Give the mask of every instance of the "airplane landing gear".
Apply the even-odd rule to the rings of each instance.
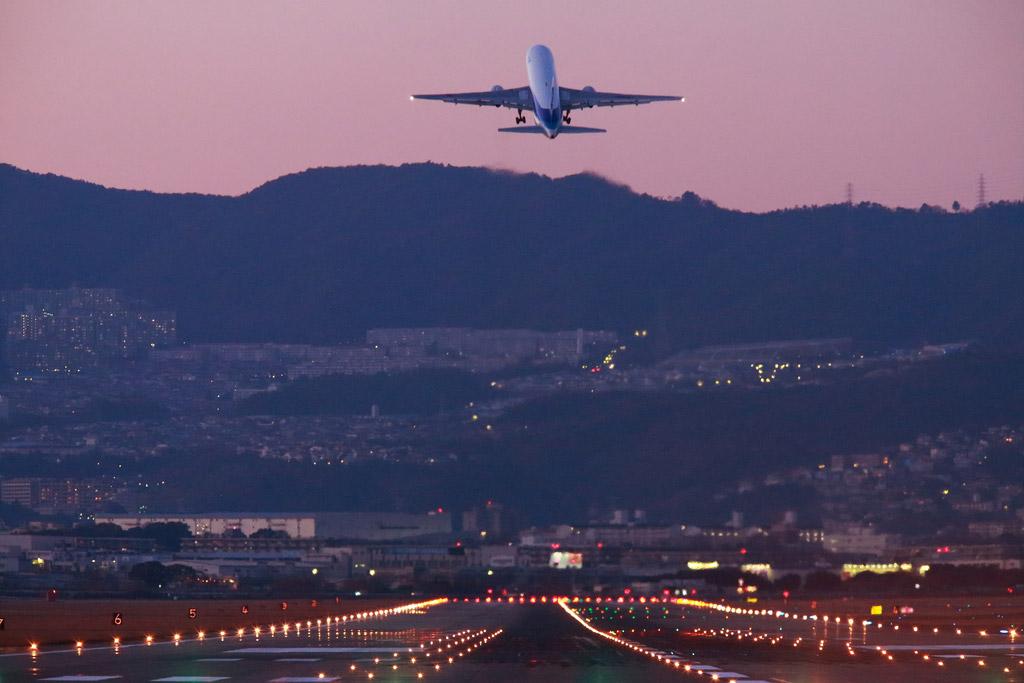
[[[562,119],[565,124],[571,124],[571,119],[570,112],[566,111],[563,115]]]
[[[518,113],[515,122],[517,125],[521,123],[525,123],[527,118],[523,115],[522,110],[518,110]]]

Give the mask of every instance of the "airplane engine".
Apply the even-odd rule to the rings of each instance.
[[[582,88],[582,92],[586,92],[590,93],[595,92],[595,88],[592,86],[588,85]]]
[[[498,92],[504,90],[504,88],[500,85],[494,85],[490,88],[492,92]]]

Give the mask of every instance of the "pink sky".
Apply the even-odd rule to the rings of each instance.
[[[558,176],[589,169],[653,195],[672,196],[690,189],[730,207],[756,210],[842,200],[849,180],[858,198],[899,205],[974,203],[977,175],[985,172],[991,199],[1024,198],[1024,1],[792,0],[773,2],[593,2],[494,2],[435,0],[361,2],[196,2],[3,0],[0,4],[0,160],[33,170],[58,173],[119,187],[236,194],[283,174],[313,166],[426,161],[498,167]],[[563,86],[685,95],[688,102],[579,112],[573,122],[609,128],[607,135],[546,138],[498,134],[496,128],[513,124],[513,111],[408,101],[411,93],[524,86],[526,49],[539,41],[551,46]]]

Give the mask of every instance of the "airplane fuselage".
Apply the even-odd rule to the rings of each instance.
[[[558,135],[562,122],[561,99],[552,52],[545,45],[534,45],[527,53],[527,69],[530,89],[532,94],[536,124],[541,127],[548,138],[553,139]]]
[[[412,95],[410,99],[430,100],[450,103],[511,109],[516,110],[515,127],[498,128],[501,133],[543,134],[547,139],[553,139],[561,134],[591,134],[608,132],[602,128],[573,125],[571,114],[597,107],[635,106],[661,101],[682,101],[680,97],[665,95],[648,95],[599,91],[589,85],[579,89],[560,86],[557,79],[553,54],[547,46],[538,44],[530,47],[526,54],[528,85],[509,88],[495,85],[486,91],[437,93]],[[533,108],[535,125],[522,126],[526,121],[526,110]]]

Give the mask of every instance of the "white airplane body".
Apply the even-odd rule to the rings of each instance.
[[[543,45],[535,45],[527,51],[527,64],[528,86],[506,89],[496,85],[489,91],[477,92],[413,95],[411,99],[437,100],[451,103],[512,108],[517,110],[516,127],[502,128],[498,132],[541,133],[552,140],[561,133],[604,133],[604,129],[572,126],[570,113],[575,110],[608,106],[637,105],[660,101],[686,101],[681,96],[641,95],[600,92],[589,86],[578,90],[559,87],[551,49]],[[533,110],[535,126],[519,126],[527,121],[522,111]]]

